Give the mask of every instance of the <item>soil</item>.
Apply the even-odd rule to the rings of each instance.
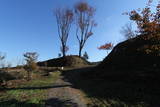
[[[53,88],[49,90],[48,96],[48,100],[46,102],[45,107],[87,107],[87,101],[85,97],[85,96],[82,91],[78,90],[79,89],[72,88],[72,84],[64,80],[63,81],[63,76],[62,76],[56,81],[55,86],[58,88]]]

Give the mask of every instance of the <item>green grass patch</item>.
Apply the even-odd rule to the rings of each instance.
[[[47,98],[48,89],[53,86],[55,81],[59,78],[60,73],[56,72],[52,73],[50,73],[52,74],[46,77],[36,78],[30,81],[26,82],[26,83],[11,89],[5,90],[4,91],[0,93],[0,107],[32,107],[40,107],[44,106],[45,102],[45,101]]]

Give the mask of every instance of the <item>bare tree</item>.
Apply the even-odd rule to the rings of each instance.
[[[4,60],[6,57],[6,55],[1,53],[0,51],[0,64],[1,68],[4,68],[5,67],[5,63]]]
[[[58,33],[61,43],[61,49],[63,57],[66,56],[66,48],[68,48],[67,44],[67,40],[69,35],[69,30],[70,32],[71,25],[73,21],[73,11],[70,9],[62,9],[58,8],[60,9],[56,9],[54,13],[55,13],[57,24],[58,29]]]
[[[136,36],[135,32],[132,27],[132,24],[130,23],[126,24],[124,25],[126,26],[123,26],[120,32],[126,39],[130,39],[135,37]]]
[[[77,29],[76,30],[76,36],[78,40],[79,44],[79,56],[81,57],[82,50],[85,44],[89,37],[93,35],[92,29],[96,26],[96,24],[93,19],[94,14],[95,12],[95,8],[94,8],[90,6],[86,3],[85,2],[81,2],[75,5],[75,16]]]
[[[27,80],[30,80],[31,79],[30,72],[36,70],[37,68],[37,64],[36,63],[38,58],[38,54],[35,52],[27,52],[23,55],[25,58],[26,64],[25,68],[27,71]]]

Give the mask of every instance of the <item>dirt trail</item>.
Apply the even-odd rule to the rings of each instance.
[[[45,107],[87,107],[86,104],[86,99],[83,97],[85,97],[83,93],[79,90],[74,88],[72,88],[72,84],[63,80],[63,77],[62,76],[56,81],[55,86],[57,86],[57,88],[53,88],[49,90],[48,97],[48,101],[47,99]]]

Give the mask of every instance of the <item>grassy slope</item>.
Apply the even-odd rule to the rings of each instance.
[[[39,107],[44,106],[45,101],[47,97],[47,95],[48,87],[49,87],[53,86],[54,82],[58,79],[59,75],[59,73],[58,72],[54,72],[48,77],[43,77],[32,80],[26,83],[11,89],[5,90],[7,91],[0,92],[0,107],[22,107],[20,106],[27,107]],[[42,87],[44,87],[43,89],[39,89]],[[30,87],[32,88],[29,88]]]
[[[159,90],[160,88],[156,79],[155,78],[155,82],[150,76],[153,76],[150,74],[148,76],[148,71],[147,74],[143,73],[141,70],[135,72],[141,72],[138,78],[137,73],[134,77],[134,71],[120,71],[119,75],[115,72],[111,72],[107,71],[106,72],[107,77],[97,77],[100,75],[96,75],[92,76],[92,70],[96,69],[86,68],[84,69],[78,69],[64,72],[64,74],[65,78],[69,80],[74,86],[75,87],[84,91],[90,100],[89,105],[92,107],[126,107],[158,107],[159,103],[160,95],[159,97],[160,92]]]

